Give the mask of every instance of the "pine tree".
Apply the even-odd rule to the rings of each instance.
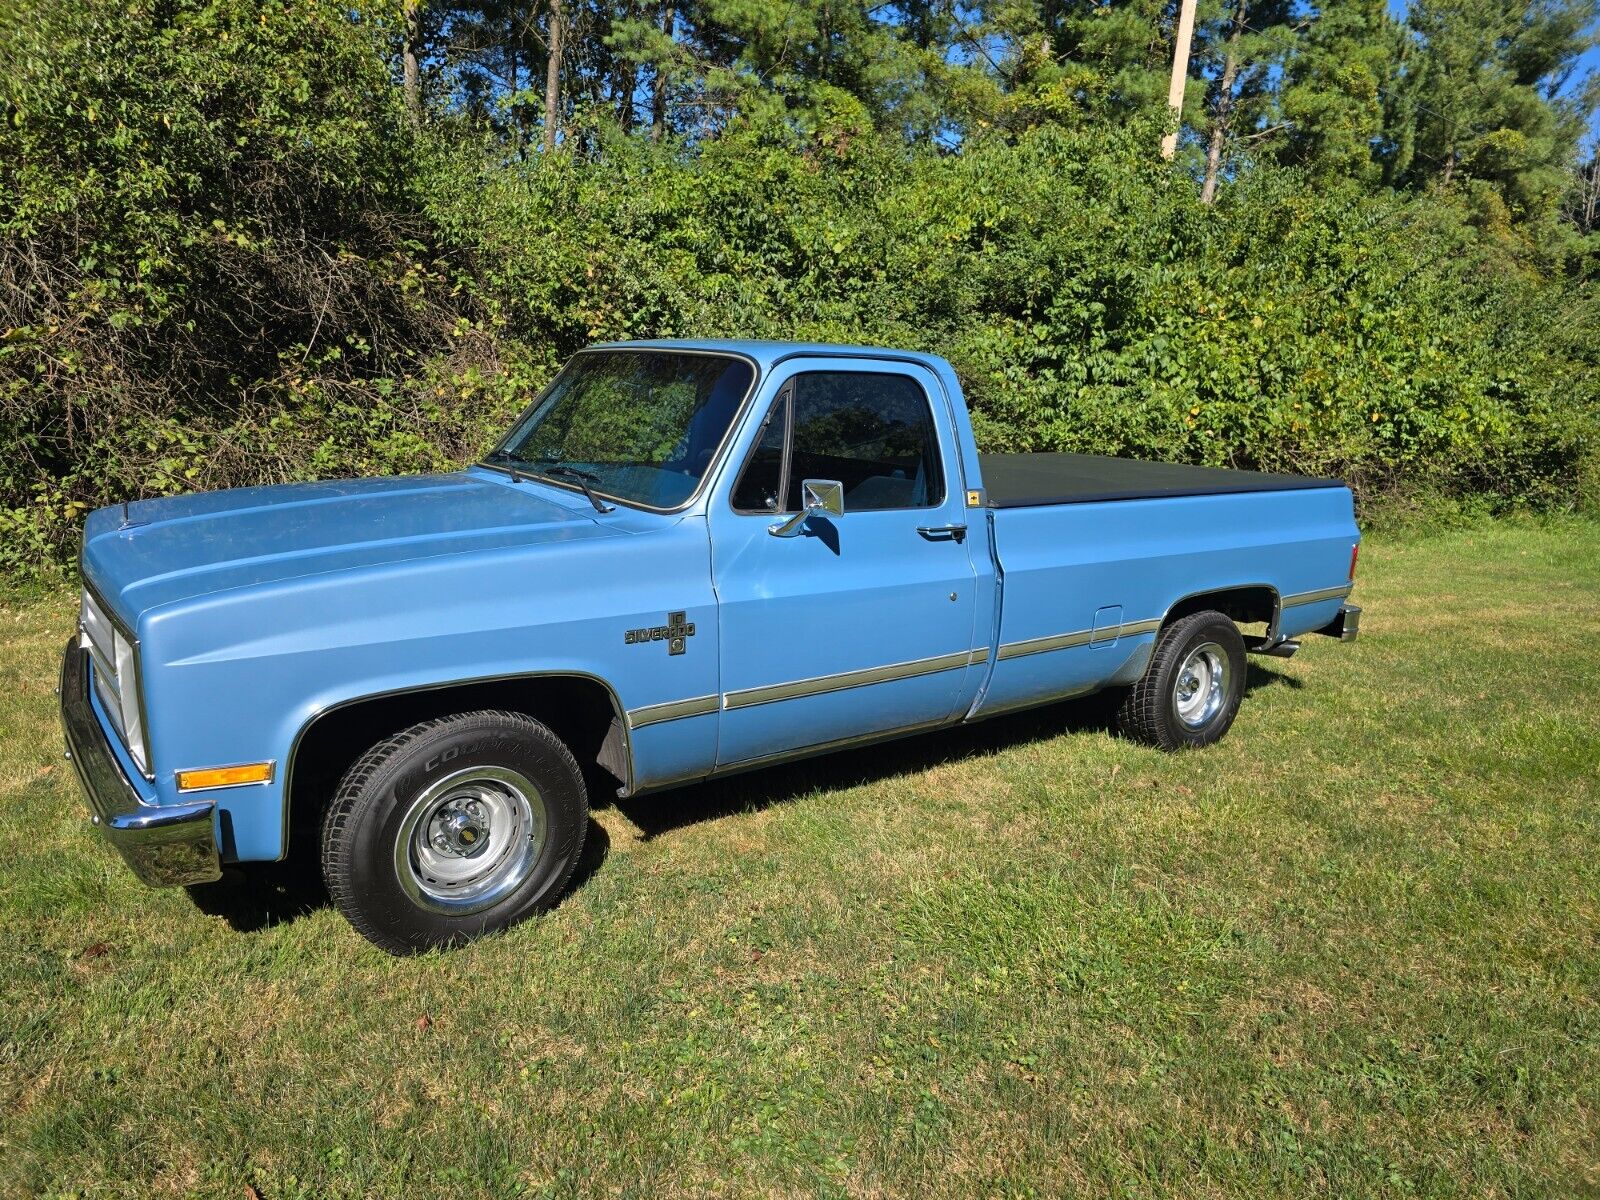
[[[1536,221],[1553,215],[1564,193],[1570,164],[1584,126],[1578,106],[1556,97],[1595,38],[1585,30],[1593,16],[1591,0],[1548,0],[1532,6],[1517,0],[1418,0],[1406,18],[1413,42],[1401,84],[1414,109],[1415,155],[1390,175],[1401,185],[1447,187],[1460,180],[1485,181],[1511,218]]]
[[[1274,68],[1281,65],[1295,37],[1292,22],[1293,0],[1228,0],[1221,12],[1201,23],[1196,65],[1208,79],[1203,116],[1199,122],[1206,148],[1201,197],[1206,204],[1214,201],[1226,155],[1235,146],[1257,142],[1281,131],[1282,123],[1275,119]]]
[[[1304,167],[1319,182],[1344,177],[1372,185],[1382,178],[1378,155],[1386,149],[1392,159],[1399,148],[1387,145],[1386,96],[1394,94],[1403,44],[1400,27],[1389,14],[1385,0],[1323,0],[1287,62],[1279,100],[1287,130],[1278,152],[1279,161]]]

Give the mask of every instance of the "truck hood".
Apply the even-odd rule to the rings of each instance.
[[[131,627],[143,611],[199,595],[302,577],[412,560],[548,542],[616,535],[586,514],[587,501],[575,498],[584,508],[569,507],[534,486],[466,472],[443,475],[339,481],[230,490],[135,502],[126,511],[119,506],[95,511],[86,523],[82,565],[85,577]]]

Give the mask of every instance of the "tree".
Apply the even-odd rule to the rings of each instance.
[[[1595,37],[1586,31],[1593,17],[1590,0],[1548,0],[1530,5],[1518,0],[1416,0],[1406,19],[1412,42],[1401,84],[1414,106],[1414,156],[1391,174],[1400,185],[1448,187],[1459,178],[1486,181],[1511,219],[1537,221],[1553,215],[1565,190],[1566,172],[1584,125],[1576,105],[1557,98]]]
[[[1319,183],[1347,177],[1371,185],[1382,177],[1378,154],[1398,155],[1386,116],[1385,95],[1394,95],[1403,43],[1400,27],[1389,14],[1385,0],[1323,0],[1287,61],[1278,101],[1287,130],[1277,149],[1280,161],[1305,168]],[[1393,123],[1409,128],[1408,112]]]
[[[1121,121],[1136,115],[1164,114],[1179,4],[1168,0],[991,0],[977,9],[984,19],[974,32],[975,45],[996,41],[1002,53],[987,60],[1008,100],[1002,107],[1013,126],[1042,120],[1075,121],[1086,118]]]
[[[1600,230],[1600,148],[1591,147],[1586,160],[1578,163],[1573,172],[1570,187],[1565,200],[1564,215],[1580,233],[1587,236]]]
[[[1282,129],[1271,117],[1276,99],[1273,88],[1273,69],[1281,64],[1295,35],[1291,22],[1292,0],[1230,0],[1220,20],[1209,21],[1202,31],[1202,50],[1199,63],[1202,69],[1216,72],[1206,91],[1206,156],[1201,198],[1206,205],[1214,202],[1226,147],[1236,142],[1258,140]]]

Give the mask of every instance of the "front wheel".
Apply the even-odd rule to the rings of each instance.
[[[1144,676],[1130,689],[1118,712],[1118,725],[1127,736],[1168,751],[1211,745],[1223,737],[1233,722],[1241,700],[1246,670],[1246,653],[1242,636],[1233,621],[1217,611],[1202,611],[1175,621],[1160,632]]]
[[[482,711],[419,723],[370,748],[346,774],[322,824],[323,873],[335,904],[360,934],[390,953],[405,954],[460,943],[485,932],[502,929],[555,903],[576,870],[587,827],[587,801],[581,771],[564,744],[547,727],[518,712]]]

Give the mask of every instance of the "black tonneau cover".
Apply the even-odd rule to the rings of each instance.
[[[1201,467],[1068,453],[1038,453],[1030,454],[980,454],[983,481],[990,507],[1005,508],[1123,500],[1342,487],[1343,481],[1249,471]]]

